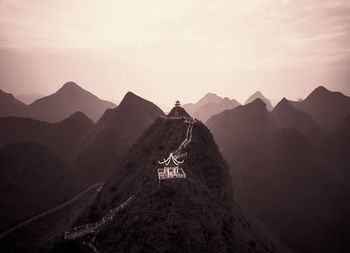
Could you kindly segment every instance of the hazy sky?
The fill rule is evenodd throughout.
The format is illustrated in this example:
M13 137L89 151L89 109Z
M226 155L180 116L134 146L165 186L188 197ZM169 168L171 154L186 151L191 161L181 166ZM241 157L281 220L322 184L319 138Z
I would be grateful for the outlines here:
M249 0L154 0L150 1L142 0L58 0L0 0L0 89L16 94L31 93L49 94L55 91L67 81L75 81L84 88L104 99L120 100L128 90L159 104L172 104L176 98L184 102L195 101L209 91L236 99L242 102L254 91L259 90L274 101L284 96L292 99L303 98L318 85L323 85L332 90L339 90L350 96L350 0L344 0Z

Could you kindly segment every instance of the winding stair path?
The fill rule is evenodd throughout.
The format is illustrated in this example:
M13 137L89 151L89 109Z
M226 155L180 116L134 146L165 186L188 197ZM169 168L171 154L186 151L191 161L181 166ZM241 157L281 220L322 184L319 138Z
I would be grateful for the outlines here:
M101 227L109 223L113 220L115 215L122 209L129 204L129 202L133 199L135 195L133 195L117 207L113 209L100 220L99 222L87 224L85 225L74 227L66 231L64 235L64 239L68 240L71 239L76 239L92 233L98 232Z
M174 155L179 156L181 156L182 149L186 147L192 140L192 132L194 123L196 123L196 120L187 120L184 122L189 123L189 125L187 129L186 135L186 139L182 142L178 148L174 153Z
M133 195L116 208L110 210L110 212L104 216L101 220L97 222L75 227L65 231L64 238L66 240L77 239L85 236L91 234L95 234L89 242L83 241L83 244L91 248L95 253L99 252L93 244L97 234L103 226L109 223L113 220L115 215L122 209L129 204L136 195ZM185 139L174 153L178 157L182 156L187 154L182 154L182 150L192 141L192 135L193 125L198 121L195 119L189 119L184 117L185 123L189 123L186 133L186 137ZM180 119L177 117L165 118L168 119Z

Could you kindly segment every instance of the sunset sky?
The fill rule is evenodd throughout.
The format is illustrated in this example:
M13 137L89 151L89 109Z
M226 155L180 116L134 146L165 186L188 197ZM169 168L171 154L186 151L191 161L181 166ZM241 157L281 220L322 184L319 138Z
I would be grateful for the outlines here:
M338 90L350 96L350 0L261 0L257 1L237 0L154 0L150 1L142 0L71 0L47 1L37 0L0 0L0 89L15 94L39 93L45 95L55 91L67 81L74 81L84 88L104 99L120 101L127 91L131 91L158 104L171 105L177 98L183 102L194 102L209 91L242 101L258 89L275 102L284 96L291 99L303 98L317 86L323 85L332 90Z

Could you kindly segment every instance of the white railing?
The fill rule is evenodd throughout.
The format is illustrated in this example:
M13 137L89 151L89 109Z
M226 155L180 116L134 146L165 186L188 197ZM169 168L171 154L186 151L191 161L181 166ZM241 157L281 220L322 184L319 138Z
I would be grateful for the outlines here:
M178 172L176 174L175 172L169 173L164 172L164 169L158 169L158 179L161 180L165 179L180 178L186 178L186 175L183 169L182 168L178 168Z
M67 240L79 238L89 234L97 232L101 227L111 221L118 212L122 209L129 204L129 202L133 199L135 195L133 195L133 196L129 198L116 208L113 209L98 222L74 227L65 231L64 235L64 239Z

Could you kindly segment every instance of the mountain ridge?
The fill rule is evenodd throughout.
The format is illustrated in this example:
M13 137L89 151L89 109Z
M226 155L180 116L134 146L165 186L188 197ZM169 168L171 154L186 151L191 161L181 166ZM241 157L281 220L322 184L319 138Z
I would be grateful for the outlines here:
M304 111L313 117L314 120L325 129L332 130L344 120L350 113L350 97L347 96L340 92L335 92L329 90L323 86L319 86L308 95L305 99L300 102L292 102L292 105L298 109Z
M257 91L254 93L249 97L248 98L245 102L244 105L245 103L245 105L250 103L256 99L259 98L266 104L266 107L268 111L272 111L273 107L271 101L264 96L260 91Z
M107 108L111 108L117 106L110 102L99 99L98 97L80 87L80 86L73 82L66 82L60 89L54 93L48 96L38 99L28 106L30 112L29 116L30 116L36 119L43 120L51 122L56 122L61 120L71 114L77 111L82 111L90 118L95 122L98 120L101 115Z
M208 92L205 96L201 98L198 102L194 104L192 103L185 104L182 106L189 114L190 115L196 118L197 118L203 122L205 122L212 116L225 110L230 109L237 107L237 106L241 104L234 99L230 99L227 97L222 98L214 93L212 93Z
M271 113L275 120L277 124L281 127L287 127L295 129L301 132L316 149L324 142L327 136L327 131L322 128L310 115L303 111L298 109L293 106L291 101L289 101L284 97L274 108Z
M215 138L224 157L230 166L233 183L235 187L236 200L246 214L254 220L262 218L264 223L273 231L280 236L281 240L298 252L319 252L322 248L327 246L327 242L336 228L337 206L340 202L341 190L338 179L319 158L311 145L300 131L293 128L298 126L299 116L313 122L311 117L290 107L287 100L283 99L274 112L268 112L262 101L258 99L249 104L225 111L209 119L207 123ZM281 125L275 118L277 112L283 109L284 114L287 107L298 115L294 122L296 126L285 124ZM312 210L317 210L318 215L323 216L322 220L315 215ZM298 206L298 211L291 213L294 206ZM327 208L322 205L324 200L328 204ZM315 240L323 243L315 244Z
M90 92L84 89L75 83L73 82L67 82L55 92L47 96L42 97L27 105L14 98L14 95L0 91L0 96L0 116L30 117L37 120L53 123L58 122L66 118L70 115L80 110L95 122L97 121L106 109L116 107L116 105L108 101L102 100Z
M27 108L25 104L19 100L14 97L12 93L7 93L0 89L0 117L8 116L11 115L18 116L22 116L27 114Z

